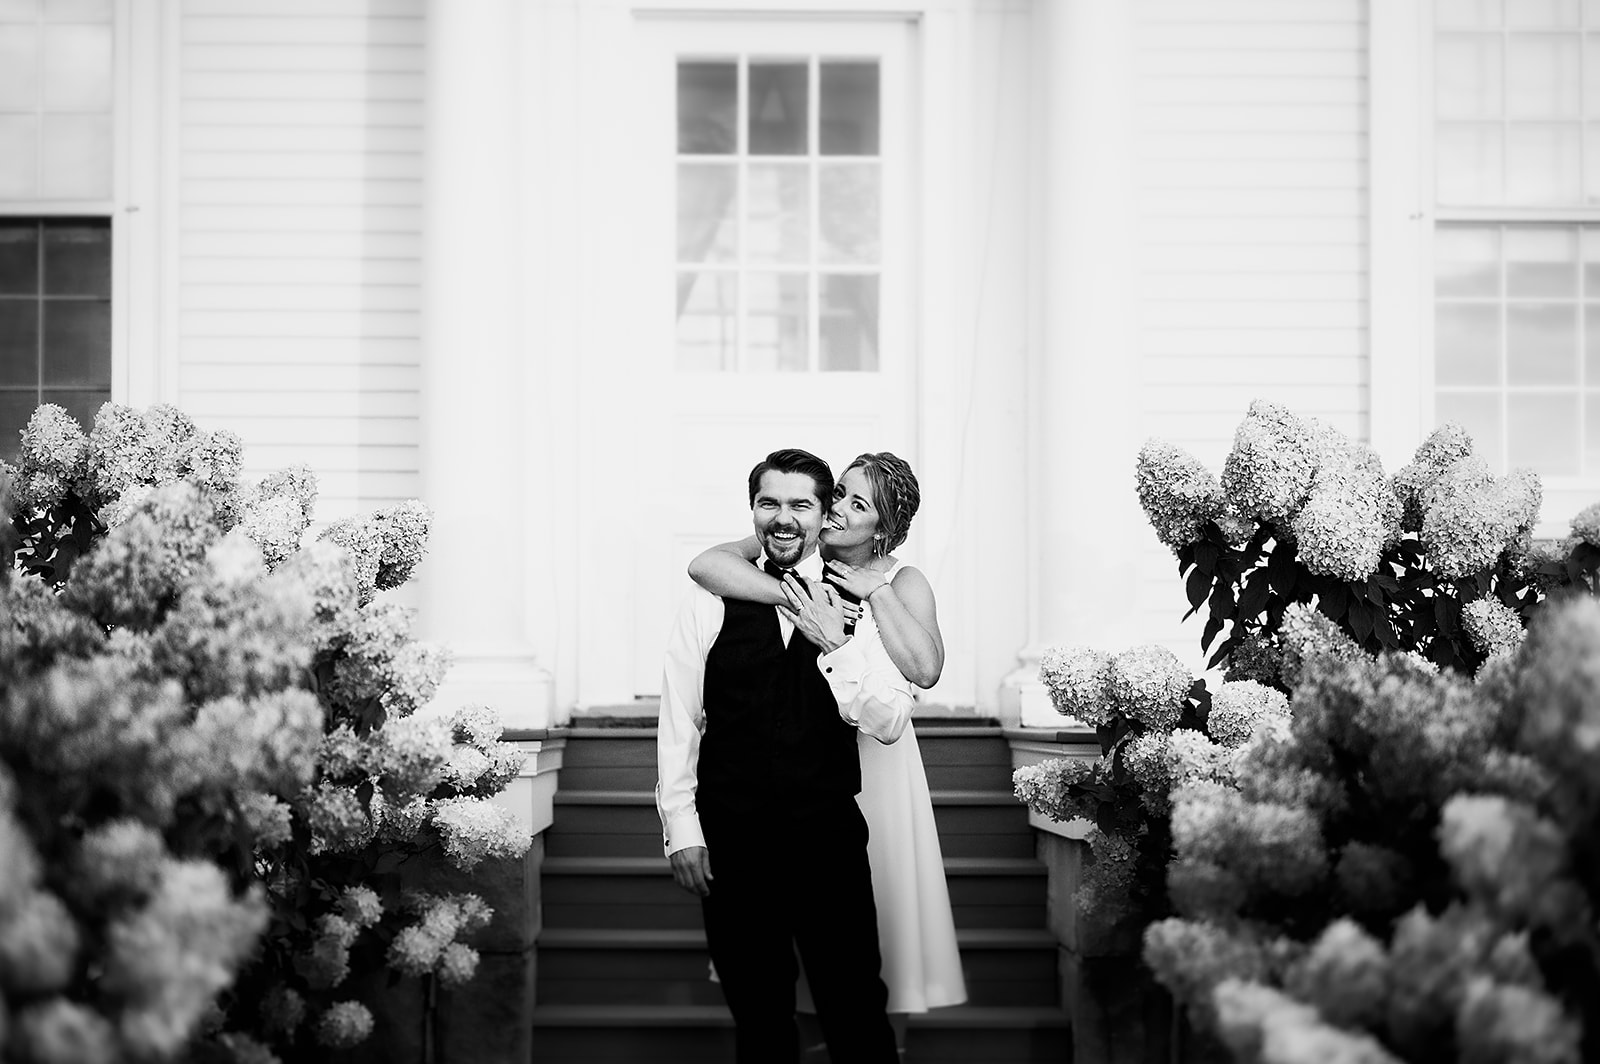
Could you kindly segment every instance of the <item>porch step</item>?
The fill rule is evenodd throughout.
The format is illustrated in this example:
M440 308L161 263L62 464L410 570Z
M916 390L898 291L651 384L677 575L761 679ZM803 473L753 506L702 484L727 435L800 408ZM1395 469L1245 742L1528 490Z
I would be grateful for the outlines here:
M547 856L647 856L661 853L661 831L653 790L561 790L555 795L558 817L547 835ZM1025 810L1010 792L990 790L936 790L931 793L943 854L956 857L1032 858L1036 843Z
M579 726L570 731L562 765L560 785L562 791L653 791L657 775L655 727L612 727L589 729ZM931 790L982 790L1011 792L1010 748L997 724L928 725L913 723Z
M662 857L596 857L547 857L543 865L543 924L547 929L598 928L681 929L702 926L699 901L674 883L668 862ZM1042 864L1033 859L946 858L944 864L957 929L1043 927L1048 876Z
M539 1064L627 1064L732 1061L734 1052L732 1021L724 1006L543 1005L536 1009L534 1055ZM966 1005L909 1017L905 1060L910 1064L1071 1064L1072 1059L1070 1028L1060 1009L1042 1007L990 1007Z
M722 1001L720 989L709 978L709 958L702 929L659 930L625 929L546 929L540 936L538 999L543 1004L626 1004L715 1005ZM1054 981L1057 963L1057 944L1053 935L1042 929L980 929L957 933L971 1005L1052 1005L1056 999Z
M538 939L539 971L533 1054L540 1064L589 1062L732 1061L732 1027L718 986L710 981L699 901L677 887L663 855L653 793L656 771L655 727L632 724L575 728L569 732L542 872L543 929ZM909 1018L906 1064L1059 1064L1072 1058L1068 1020L1059 1007L1058 944L1045 926L1047 872L1034 855L1034 836L1025 810L1011 793L1010 749L997 724L956 722L914 726L930 785L970 998L969 1004Z

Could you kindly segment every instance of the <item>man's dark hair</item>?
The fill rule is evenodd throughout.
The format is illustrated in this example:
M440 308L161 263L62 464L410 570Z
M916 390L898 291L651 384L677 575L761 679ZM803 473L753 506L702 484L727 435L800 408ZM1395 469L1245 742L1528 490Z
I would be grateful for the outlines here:
M785 474L805 474L813 479L819 504L825 509L831 504L835 480L827 462L808 452L794 447L773 451L750 471L748 482L749 503L753 506L762 476L770 470Z

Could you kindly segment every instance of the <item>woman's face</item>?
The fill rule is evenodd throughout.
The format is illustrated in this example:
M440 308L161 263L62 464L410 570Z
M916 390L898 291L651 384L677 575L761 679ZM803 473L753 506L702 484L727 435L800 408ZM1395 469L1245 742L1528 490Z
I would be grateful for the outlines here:
M874 501L870 482L863 468L857 465L847 470L835 485L833 503L821 533L821 542L836 548L852 547L871 541L879 526L879 514Z

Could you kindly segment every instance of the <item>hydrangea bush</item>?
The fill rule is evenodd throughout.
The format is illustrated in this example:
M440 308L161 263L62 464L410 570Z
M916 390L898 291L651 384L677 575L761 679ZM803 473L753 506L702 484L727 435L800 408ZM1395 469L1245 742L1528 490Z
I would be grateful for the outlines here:
M1081 911L1110 927L1139 925L1167 913L1166 870L1171 851L1169 790L1188 781L1230 779L1238 753L1262 735L1275 734L1287 725L1287 698L1279 691L1250 680L1228 682L1212 693L1167 648L1149 644L1112 655L1086 647L1051 648L1041 659L1040 673L1056 709L1096 728L1102 752L1100 758L1059 758L1016 769L1012 780L1017 797L1042 815L1058 821L1083 820L1091 824L1085 839L1088 849L1075 901Z
M1600 666L1600 601L1581 596L1544 611L1521 646L1495 654L1474 680L1407 653L1370 657L1323 615L1292 605L1282 638L1295 683L1293 719L1234 759L1232 780L1188 780L1172 790L1170 894L1178 915L1150 925L1144 939L1145 960L1203 1027L1214 1032L1240 1061L1454 1062L1570 1064L1600 1058Z
M448 716L414 715L431 697L447 663L439 651L411 638L408 612L378 595L407 581L425 546L429 512L415 502L332 524L311 540L315 478L293 469L242 485L238 440L226 432L204 432L171 406L139 411L106 403L87 435L60 407L40 406L24 431L18 467L0 466L8 522L0 548L0 854L0 1055L11 1061L167 1060L198 1045L240 1061L296 1060L363 1040L373 1017L347 988L351 972L383 969L456 983L472 977L478 957L464 941L492 915L479 897L405 893L397 869L408 857L436 851L458 868L525 852L532 840L492 798L518 773L521 757L489 710L468 707Z
M1429 435L1408 464L1389 477L1373 451L1312 418L1303 418L1276 404L1257 400L1239 426L1220 479L1182 450L1160 440L1148 441L1138 457L1136 480L1140 501L1159 538L1176 553L1191 609L1208 613L1200 642L1207 651L1226 628L1208 664L1228 666L1230 678L1250 678L1285 688L1274 672L1275 636L1290 605L1311 602L1370 653L1398 649L1417 653L1438 666L1472 673L1526 621L1546 593L1558 585L1594 588L1600 565L1600 505L1575 519L1573 538L1556 544L1534 544L1530 535L1542 500L1539 480L1527 469L1494 476L1462 429L1450 424Z

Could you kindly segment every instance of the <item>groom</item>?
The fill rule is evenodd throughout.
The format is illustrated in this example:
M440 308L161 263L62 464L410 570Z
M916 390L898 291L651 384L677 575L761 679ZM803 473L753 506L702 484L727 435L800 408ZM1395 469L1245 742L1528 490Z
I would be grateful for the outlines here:
M695 586L680 609L668 640L660 713L657 803L677 884L701 897L708 947L735 1024L738 1064L789 1064L800 1059L795 1014L799 950L833 1064L893 1064L897 1046L887 1015L867 850L867 829L854 797L861 787L856 731L843 721L828 678L862 666L857 653L820 654L813 641L837 642L813 623L808 601L798 629L773 606L720 598ZM803 450L775 451L752 469L748 484L754 526L768 572L793 571L820 589L820 562L814 553L834 486L828 464Z

